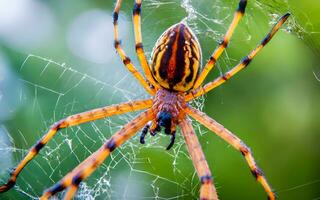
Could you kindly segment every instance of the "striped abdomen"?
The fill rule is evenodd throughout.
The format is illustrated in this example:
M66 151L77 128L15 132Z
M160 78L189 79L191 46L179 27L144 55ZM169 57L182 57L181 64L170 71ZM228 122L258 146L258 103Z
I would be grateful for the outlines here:
M173 91L177 91L184 92L189 90L193 88L194 83L198 75L199 69L200 64L201 66L201 51L200 46L196 38L190 29L185 23L179 23L174 25L165 31L160 37L154 47L152 54L152 59L151 70L152 74L155 79L162 87Z

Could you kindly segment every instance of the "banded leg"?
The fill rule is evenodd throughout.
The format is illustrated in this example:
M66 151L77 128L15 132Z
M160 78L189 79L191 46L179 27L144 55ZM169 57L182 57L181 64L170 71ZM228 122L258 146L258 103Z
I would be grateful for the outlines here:
M217 60L223 52L228 45L234 31L245 12L245 9L247 4L247 0L240 0L238 8L235 13L232 21L223 39L220 43L218 47L217 47L207 63L199 76L196 81L194 87L195 89L199 87L201 85L208 74L214 66Z
M11 173L10 177L6 184L0 186L0 193L8 190L14 186L16 182L18 176L22 170L39 152L49 141L59 130L68 127L73 126L103 118L111 116L139 110L148 108L152 105L152 100L141 100L137 101L129 102L104 107L81 113L70 116L54 124L46 134L32 147L24 158Z
M137 55L144 72L147 79L153 86L158 87L159 87L155 80L154 79L151 73L148 61L147 60L143 47L142 41L141 22L141 8L142 0L136 0L134 6L133 10L133 14L132 19L133 17L133 23L135 39L135 47Z
M274 200L277 198L276 197L267 181L262 172L257 165L254 159L250 150L240 139L225 128L220 124L214 120L212 119L204 113L200 111L190 107L186 108L186 113L199 122L215 133L221 138L231 145L236 149L240 151L245 158L247 162L252 173L256 179L262 186L266 192L269 200Z
M126 124L123 128L112 136L106 143L90 156L69 173L56 184L52 187L45 191L43 195L40 199L44 200L67 188L69 188L66 194L65 199L70 199L74 196L81 181L82 181L92 174L104 161L110 154L113 151L122 144L129 139L138 131L149 121L154 117L154 114L152 108L142 113L130 122Z
M183 136L187 145L188 151L191 156L192 161L199 177L201 182L200 196L200 200L218 200L217 192L216 191L208 164L206 160L200 144L193 128L187 118L185 118L179 124L181 128Z
M127 68L134 76L144 88L146 91L153 95L154 93L155 95L155 90L152 88L150 86L142 75L136 68L131 61L131 59L130 58L126 56L125 51L122 49L119 38L118 21L118 17L120 10L122 0L117 0L116 5L114 9L113 15L114 33L114 45L116 50L124 64Z
M267 35L256 48L245 57L244 57L240 63L230 70L224 74L224 75L217 78L213 81L208 83L202 87L200 87L192 91L186 96L186 100L189 101L206 93L220 85L229 79L244 68L249 65L252 60L257 54L272 38L275 34L280 28L290 15L291 14L287 13L286 14L282 16Z

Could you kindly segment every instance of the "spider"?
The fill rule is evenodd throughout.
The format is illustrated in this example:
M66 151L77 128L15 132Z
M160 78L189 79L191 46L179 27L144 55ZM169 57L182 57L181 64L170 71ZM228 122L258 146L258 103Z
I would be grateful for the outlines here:
M71 199L76 193L80 183L94 172L114 150L130 138L137 132L142 129L140 141L144 145L147 133L154 135L163 128L165 133L172 136L167 151L173 146L175 139L176 127L179 126L192 161L201 183L200 194L200 200L217 200L218 196L211 173L200 144L190 121L189 116L202 124L220 137L233 147L242 153L253 175L262 186L267 194L269 199L274 200L276 197L262 172L256 163L249 148L236 136L219 123L212 119L203 112L191 107L188 102L206 93L222 84L248 65L257 54L271 39L291 14L287 13L281 17L266 36L256 48L243 58L241 62L218 78L202 86L203 81L214 66L217 60L226 48L235 29L245 12L247 1L241 0L230 25L223 39L213 53L200 73L201 57L201 51L199 43L196 37L188 26L182 22L176 24L167 29L159 38L152 52L151 64L148 63L142 44L141 23L141 0L135 0L133 11L133 24L135 39L135 47L137 55L145 75L145 77L137 70L121 46L118 34L118 17L122 0L117 0L113 13L114 35L114 46L121 59L126 67L153 98L148 99L132 101L99 108L70 116L52 125L48 132L32 147L24 158L11 173L9 179L6 184L0 186L0 192L5 192L14 186L18 176L25 166L29 163L60 129L69 127L115 115L123 114L129 112L147 109L125 125L117 132L101 147L65 176L56 184L44 192L40 199L44 200L63 190L67 190L63 199Z

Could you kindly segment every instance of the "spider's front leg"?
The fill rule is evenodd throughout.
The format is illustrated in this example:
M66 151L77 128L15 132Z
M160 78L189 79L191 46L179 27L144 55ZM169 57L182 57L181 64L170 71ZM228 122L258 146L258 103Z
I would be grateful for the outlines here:
M132 14L134 31L135 39L135 45L136 53L137 55L144 72L147 79L154 87L159 87L155 80L154 79L151 73L149 64L143 48L142 38L141 25L141 10L142 0L135 0L133 11L133 16Z
M137 116L137 117L127 124L119 131L115 134L99 149L80 164L55 185L47 190L40 199L45 200L57 193L67 188L69 189L66 194L64 199L72 199L72 198L76 192L78 187L80 183L94 172L103 162L110 154L113 151L122 144L129 139L138 131L150 120L154 117L153 109L150 109Z
M125 52L121 46L121 43L119 37L118 22L118 18L122 1L123 0L117 0L114 10L113 14L114 34L114 46L121 59L126 67L133 75L139 82L149 94L153 95L155 93L155 89L152 87L156 86L151 82L152 85L150 87L150 85L145 79L141 73L139 72L131 61L131 59L127 56Z
M191 91L186 97L186 101L190 101L191 100L207 93L211 90L217 87L225 82L242 70L246 68L254 58L268 43L270 41L280 28L286 21L290 15L290 13L286 13L286 14L282 16L265 37L256 48L252 51L245 57L244 57L240 63L228 71L223 75L208 83L203 86L199 86L198 88Z
M113 105L104 107L73 115L66 118L54 124L46 134L32 147L24 158L10 174L10 177L6 184L0 186L0 193L5 192L14 186L18 177L20 173L23 169L39 152L54 136L59 130L65 128L96 120L100 119L114 115L135 111L151 107L152 100L138 100L140 101L135 101L123 103L117 105Z
M218 200L218 197L211 173L200 144L197 137L195 132L191 124L187 118L184 118L179 124L181 128L181 131L187 145L187 148L192 160L194 166L196 170L201 182L200 195L200 200Z
M197 79L194 85L194 88L198 88L202 83L205 79L208 74L214 66L216 62L220 56L227 47L235 29L243 16L245 12L245 9L247 4L247 0L240 0L239 3L238 8L235 13L232 21L225 35L219 45L215 50L209 59L209 60L203 69L201 73Z

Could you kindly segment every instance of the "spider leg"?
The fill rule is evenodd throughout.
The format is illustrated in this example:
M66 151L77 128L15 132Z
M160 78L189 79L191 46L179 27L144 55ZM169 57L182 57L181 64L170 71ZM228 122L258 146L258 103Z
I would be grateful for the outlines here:
M159 87L155 80L154 79L151 73L148 61L147 60L143 47L142 39L141 24L141 8L142 0L135 0L135 2L133 10L133 14L132 19L133 17L133 23L135 38L135 45L136 53L137 55L144 72L148 80L153 86L158 87Z
M208 83L205 85L201 87L201 86L194 90L189 93L186 97L186 101L189 101L206 93L220 85L229 79L237 73L246 67L258 53L272 38L291 14L287 13L281 17L271 30L255 49L249 53L246 57L244 57L240 63L230 70L223 75L217 78L213 81Z
M147 123L142 130L140 137L140 142L141 144L145 144L145 137L147 134L150 128L150 126L152 122L153 121L151 121Z
M10 174L10 177L6 184L0 186L0 193L8 190L14 186L17 178L20 173L23 169L39 152L49 141L59 130L65 128L100 119L114 115L116 115L148 108L152 105L152 100L141 100L137 101L129 102L99 108L70 116L54 124L46 134L32 147L24 158Z
M266 192L269 200L273 200L277 199L261 170L257 165L250 150L240 139L225 128L220 124L214 120L212 119L204 113L200 111L190 107L187 107L185 111L186 113L199 122L215 133L221 138L231 145L236 149L240 151L246 160L253 175L256 179L262 186Z
M142 75L136 68L131 61L132 60L128 57L126 55L125 51L122 49L119 38L118 21L118 17L120 10L122 0L117 0L116 5L114 9L113 15L114 33L114 46L116 50L124 64L127 68L134 76L144 88L148 93L152 95L155 94L155 90L152 88L150 86L143 76Z
M104 161L110 154L113 151L122 144L129 139L147 123L151 119L155 116L154 115L152 108L142 113L128 123L121 129L110 138L106 143L90 156L81 163L73 170L63 177L60 181L50 188L44 192L43 196L39 199L44 200L67 188L69 188L66 194L65 199L71 199L75 194L80 183L94 172Z
M240 0L238 8L235 13L232 21L223 39L213 53L209 59L209 60L200 74L195 83L194 88L198 88L202 83L208 74L214 66L217 60L223 52L228 45L234 31L245 12L245 9L247 4L247 0Z
M184 118L179 124L181 128L181 131L186 143L188 151L191 156L192 161L195 168L199 177L201 182L200 197L201 200L218 200L217 192L216 191L208 164L206 160L200 144L197 137L195 132L191 124L187 118Z
M171 133L171 136L169 145L167 146L166 150L170 150L171 148L174 144L176 136L175 137L176 132L175 131Z

